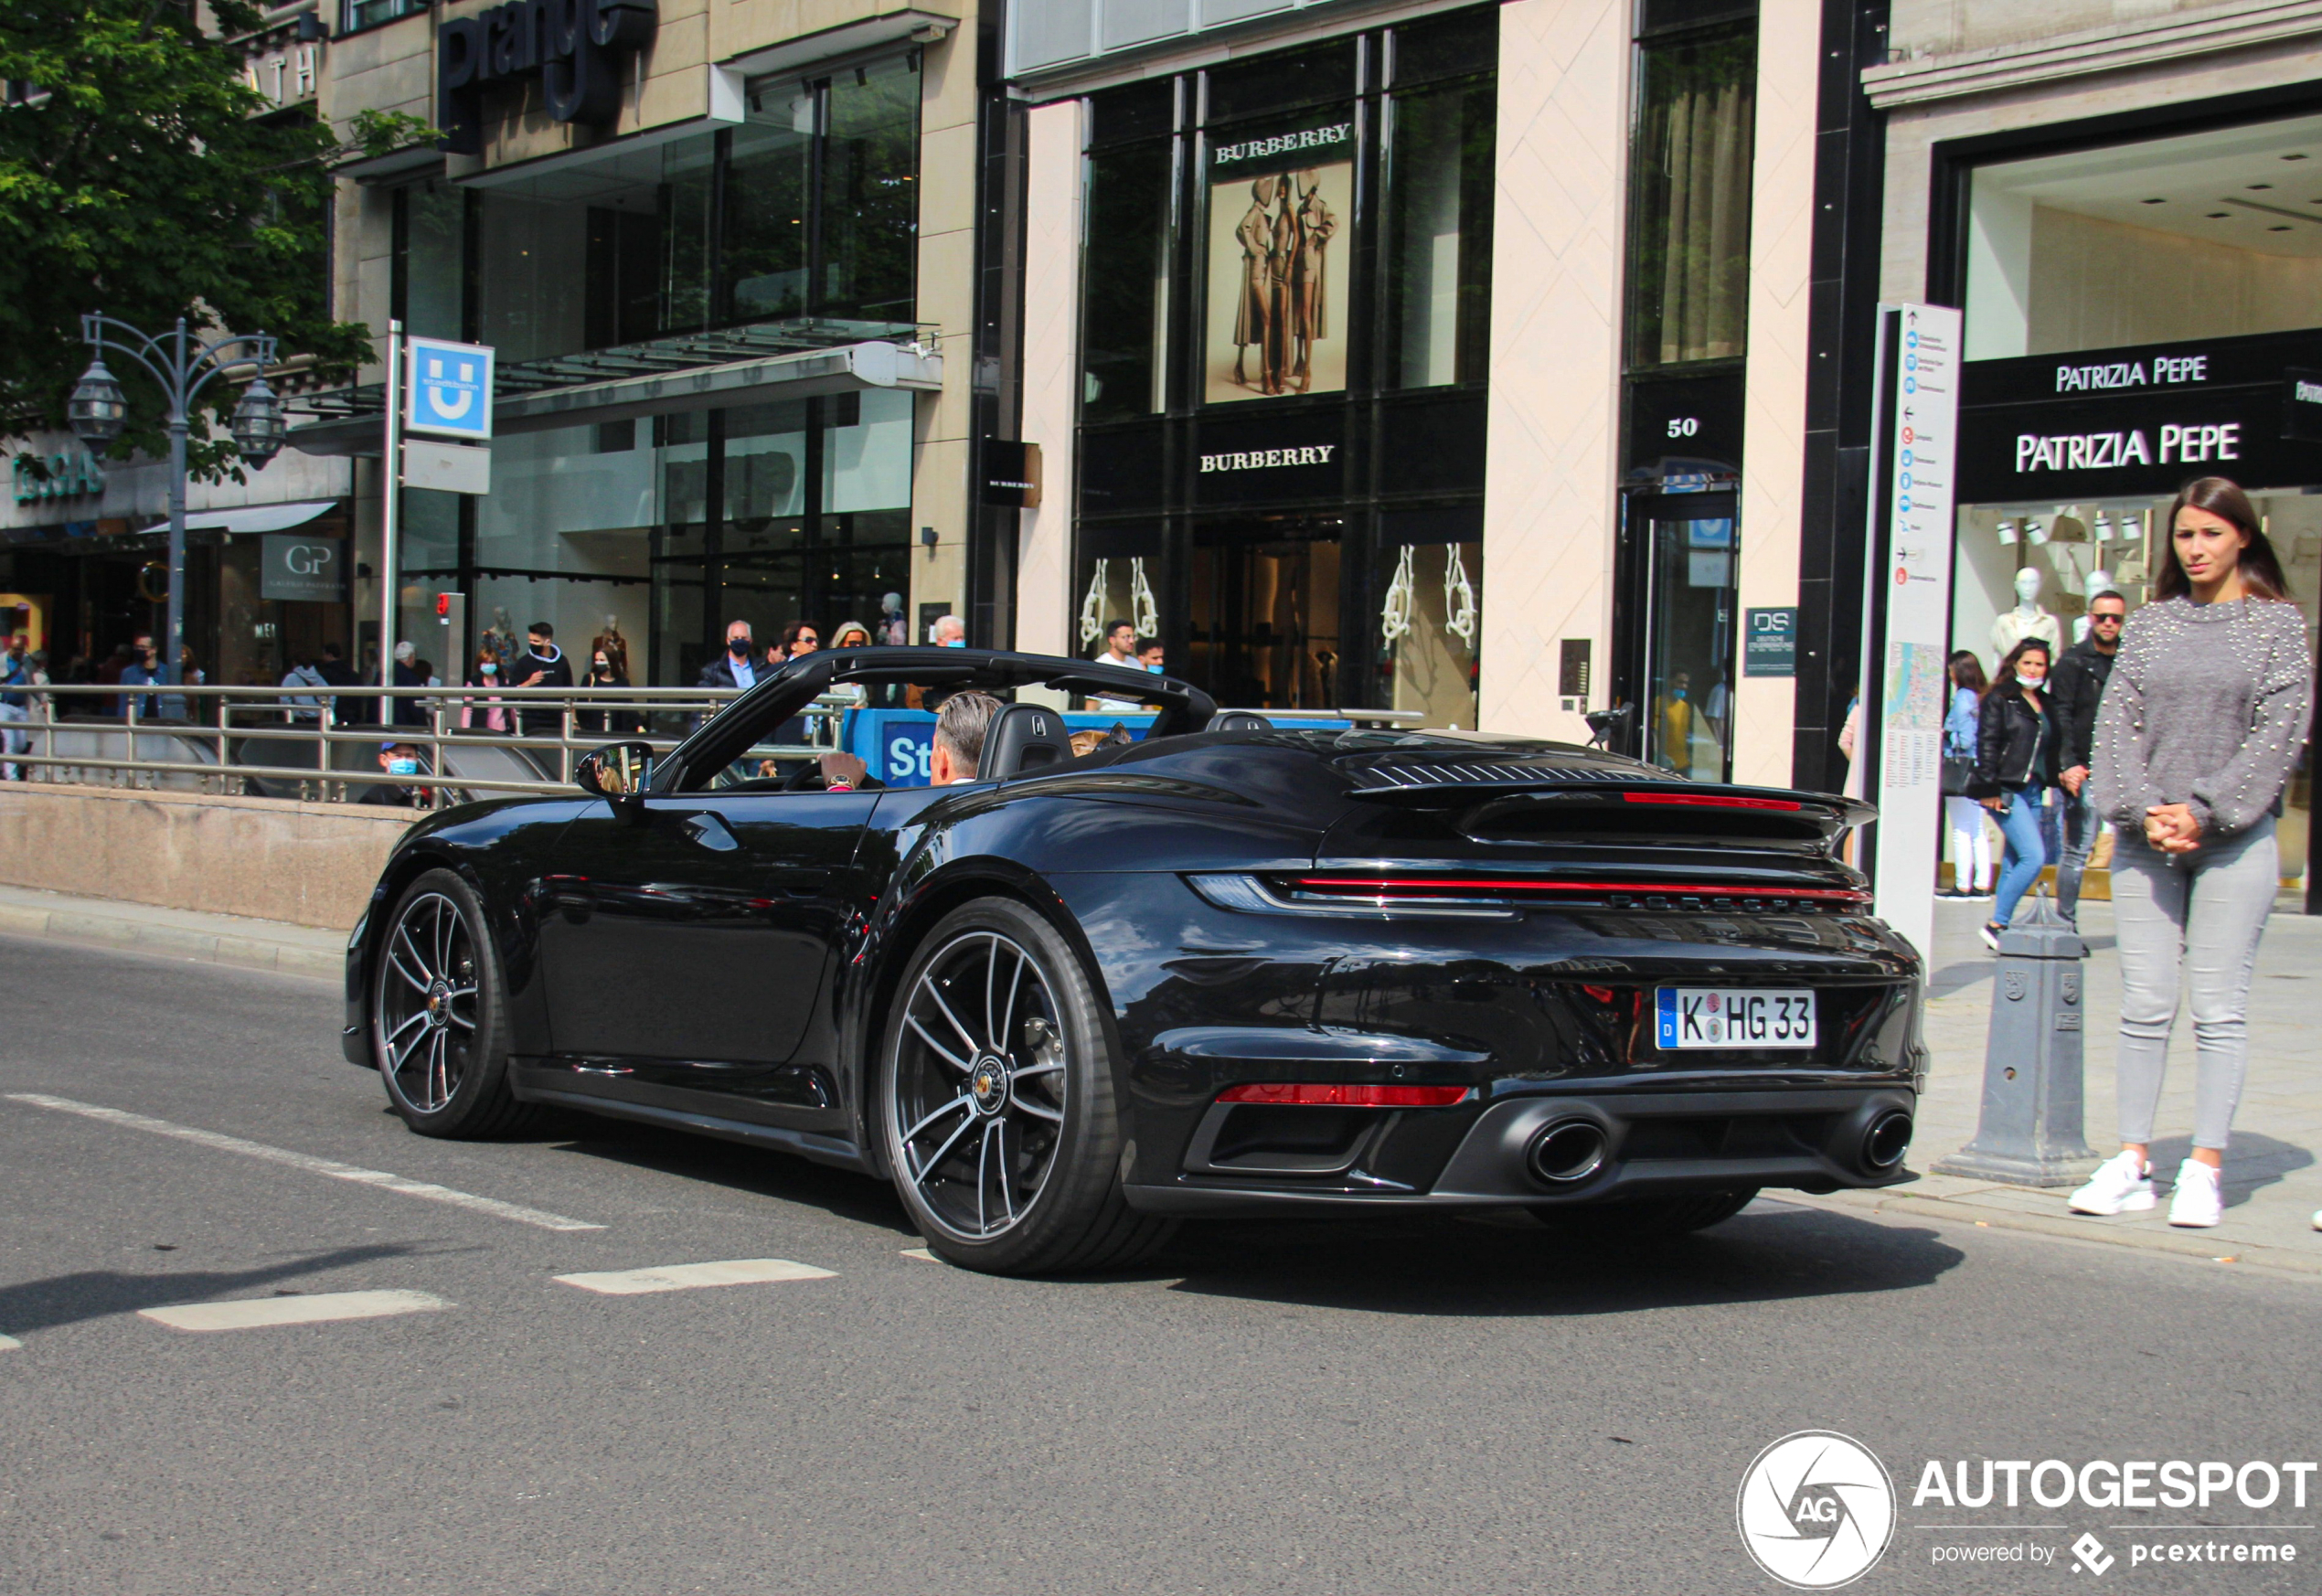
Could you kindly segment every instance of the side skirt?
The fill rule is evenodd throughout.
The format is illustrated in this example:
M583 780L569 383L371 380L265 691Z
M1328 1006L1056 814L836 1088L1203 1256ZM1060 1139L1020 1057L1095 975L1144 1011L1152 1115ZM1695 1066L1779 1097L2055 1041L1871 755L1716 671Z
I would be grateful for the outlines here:
M868 1157L856 1144L833 1137L614 1100L588 1094L535 1088L514 1087L515 1094L522 1101L556 1104L594 1114L666 1126L801 1156L814 1162L873 1176L878 1173Z

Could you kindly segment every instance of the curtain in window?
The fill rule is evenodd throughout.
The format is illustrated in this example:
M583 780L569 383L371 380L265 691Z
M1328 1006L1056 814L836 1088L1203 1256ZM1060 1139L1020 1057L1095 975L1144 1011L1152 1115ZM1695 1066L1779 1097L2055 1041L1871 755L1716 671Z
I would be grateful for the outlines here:
M1743 38L1646 47L1644 52L1644 91L1636 135L1636 178L1632 215L1631 364L1647 366L1741 356L1745 351L1751 168L1754 104L1753 40Z

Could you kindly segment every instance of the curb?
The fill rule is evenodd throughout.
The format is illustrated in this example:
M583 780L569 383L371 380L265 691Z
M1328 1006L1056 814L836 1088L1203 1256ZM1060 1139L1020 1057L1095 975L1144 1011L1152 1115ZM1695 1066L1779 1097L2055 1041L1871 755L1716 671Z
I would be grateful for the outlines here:
M2228 1264L2310 1279L2322 1278L2322 1246L2312 1251L2227 1239L2211 1233L2165 1230L2018 1211L1934 1196L1866 1193L1817 1195L1787 1190L1775 1194L1781 1201L1837 1212L1869 1212L1934 1219L2154 1254L2196 1263Z
M344 952L313 946L309 942L197 930L145 921L130 913L92 912L80 907L38 908L0 903L0 932L314 978L336 980L344 978Z

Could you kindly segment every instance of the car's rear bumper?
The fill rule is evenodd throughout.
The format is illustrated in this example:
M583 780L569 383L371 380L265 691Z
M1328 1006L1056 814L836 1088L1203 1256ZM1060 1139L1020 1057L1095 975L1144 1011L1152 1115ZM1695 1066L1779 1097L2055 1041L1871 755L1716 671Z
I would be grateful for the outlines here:
M1493 1103L1474 1118L1440 1172L1422 1190L1367 1173L1358 1156L1345 1172L1312 1176L1241 1173L1185 1173L1168 1184L1130 1184L1124 1194L1132 1207L1146 1212L1190 1215L1363 1208L1539 1207L1763 1187L1828 1190L1890 1186L1913 1177L1903 1167L1901 1139L1917 1108L1916 1094L1906 1086L1880 1086L1693 1092L1571 1091L1516 1096ZM1601 1155L1586 1172L1563 1179L1542 1174L1541 1138L1560 1129L1584 1150L1592 1135L1600 1139ZM1396 1129L1382 1113L1380 1140Z

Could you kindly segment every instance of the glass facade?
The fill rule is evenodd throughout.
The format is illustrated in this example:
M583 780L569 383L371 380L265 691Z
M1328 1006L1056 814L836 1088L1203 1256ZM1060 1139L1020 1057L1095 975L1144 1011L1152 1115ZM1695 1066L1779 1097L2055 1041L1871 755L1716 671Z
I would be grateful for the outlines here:
M1106 91L1088 103L1074 637L1081 653L1097 654L1113 621L1163 643L1171 665L1230 704L1276 711L1351 705L1415 709L1436 724L1475 725L1490 229L1496 122L1497 15L1486 7Z
M1627 706L1626 751L1693 778L1724 781L1732 770L1732 700L1739 615L1739 494L1757 50L1757 20L1746 5L1660 3L1640 6L1635 54L1637 101L1632 135L1624 313L1624 473L1612 656L1614 704Z
M745 618L763 643L792 620L879 622L889 594L908 593L913 399L908 392L879 389L500 435L494 443L493 492L475 497L404 489L400 560L407 636L429 637L436 591L468 595L460 659L430 661L446 680L545 619L576 658L598 637L617 637L638 685L688 685L720 646L727 621ZM413 185L396 195L394 307L411 330L491 344L505 366L707 330L800 319L865 324L866 336L914 319L919 65L914 53L803 81L751 83L743 122L499 185Z

